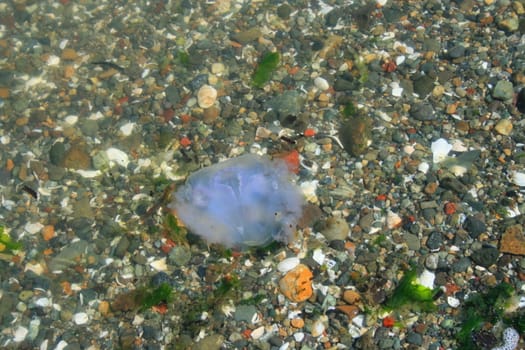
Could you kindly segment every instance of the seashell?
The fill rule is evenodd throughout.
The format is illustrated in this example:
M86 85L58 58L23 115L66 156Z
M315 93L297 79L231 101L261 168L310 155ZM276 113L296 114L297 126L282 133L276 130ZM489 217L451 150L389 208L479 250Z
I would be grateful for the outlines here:
M211 86L209 85L203 85L199 90L197 94L197 100L200 107L204 109L208 108L214 105L215 102L217 98L217 90Z
M300 262L299 258L295 257L291 257L283 260L277 265L277 269L282 273L285 273L291 270L296 267L299 263Z

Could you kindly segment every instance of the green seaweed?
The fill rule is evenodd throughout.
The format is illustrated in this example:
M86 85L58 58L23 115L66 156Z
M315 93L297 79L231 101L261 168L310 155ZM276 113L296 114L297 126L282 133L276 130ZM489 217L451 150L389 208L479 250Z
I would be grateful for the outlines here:
M255 87L262 88L266 82L270 80L272 74L278 66L280 61L280 56L278 52L270 52L265 55L261 60L258 65L252 77L252 82Z
M485 323L495 324L501 320L517 329L524 326L523 313L513 317L504 317L505 310L509 303L514 292L512 285L504 282L491 288L484 293L474 293L469 296L463 307L461 315L462 322L461 327L456 336L456 338L462 349L469 350L479 349L472 339L472 334L482 328Z
M390 310L397 310L403 307L408 306L414 309L418 309L425 312L435 311L437 308L434 302L434 298L439 290L438 288L434 289L429 288L417 283L417 273L415 267L405 273L392 295L385 303L385 307Z
M355 106L352 102L348 102L344 107L342 113L345 118L347 118L355 116L357 114L357 110Z
M153 290L147 289L144 290L144 294L141 297L141 309L144 310L163 303L170 303L173 299L173 290L171 286L167 283L163 283Z
M6 233L4 231L4 226L0 226L0 247L4 246L2 247L4 248L0 248L0 252L6 249L9 251L19 250L22 248L22 244L19 242L13 241L10 236Z

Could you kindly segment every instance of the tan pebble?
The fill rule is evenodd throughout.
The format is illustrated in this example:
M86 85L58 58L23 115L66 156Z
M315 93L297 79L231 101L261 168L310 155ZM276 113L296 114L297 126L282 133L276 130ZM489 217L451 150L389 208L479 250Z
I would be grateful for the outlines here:
M360 295L357 291L351 290L345 290L343 294L343 299L346 303L350 304L354 304L360 301Z
M199 106L204 109L207 108L211 107L215 102L217 98L217 90L211 86L209 85L203 85L199 90L197 94L197 98Z
M0 87L0 98L6 99L10 96L10 92L9 88L5 87Z
M312 326L311 330L311 334L313 337L317 337L323 334L326 328L324 324L321 320L316 320Z
M445 89L442 85L439 85L435 86L432 92L433 97L438 98L439 98L444 94L445 90Z
M305 323L303 319L301 318L295 318L290 321L291 326L295 328L303 328Z
M69 79L73 77L75 73L75 68L71 65L67 65L64 69L63 76L64 74L64 78Z
M457 103L448 104L446 107L446 113L448 114L452 114L456 113L457 107L458 107L458 103L456 102Z
M105 301L101 301L98 306L98 311L103 315L107 315L109 312L109 302Z
M313 294L312 283L313 274L307 266L302 264L300 264L290 271L279 281L280 292L293 302L301 302L306 300L310 298Z
M24 116L22 117L21 117L17 119L16 118L15 124L18 126L23 126L27 125L27 124L29 120L29 118Z
M511 132L513 128L512 122L508 119L502 119L496 124L494 128L495 128L496 132L500 134L501 135L508 136Z
M75 50L71 48L65 48L62 52L61 57L62 59L67 60L74 60L78 58L78 54L77 54L76 50Z
M213 74L217 74L217 75L221 74L225 71L225 67L223 63L217 62L218 63L213 63L211 67L211 71Z
M424 191L426 194L430 195L434 194L438 187L438 183L436 182L431 182L425 186Z

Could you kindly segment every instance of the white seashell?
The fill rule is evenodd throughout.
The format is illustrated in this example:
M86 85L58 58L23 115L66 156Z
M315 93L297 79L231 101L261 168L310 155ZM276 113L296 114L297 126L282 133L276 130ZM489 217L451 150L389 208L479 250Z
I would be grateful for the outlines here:
M130 136L133 131L136 124L137 123L131 122L125 124L120 127L120 132L125 136Z
M203 85L199 90L197 94L197 100L200 107L205 109L210 107L213 106L217 98L217 90L211 86L209 85Z
M112 147L106 150L106 154L110 162L113 162L123 167L127 167L129 163L129 159L128 155L124 152L116 148Z
M254 340L261 338L264 334L265 333L265 329L264 326L261 326L252 331L251 336Z
M165 257L160 259L159 259L152 262L150 264L151 267L158 271L166 271L168 267L167 268L166 259Z
M453 146L447 142L447 140L446 140L442 138L432 142L431 148L433 155L433 161L434 163L438 163L444 160L445 160L448 155L448 153L452 150Z
M277 265L277 268L281 273L285 273L291 270L297 266L300 262L299 258L295 257L291 257L283 260Z
M13 341L16 342L22 342L26 337L28 333L28 329L26 327L20 326L15 330L14 334L14 338Z
M330 88L329 84L326 79L325 79L321 77L316 77L314 80L314 84L319 90L324 91Z
M519 186L525 186L525 173L514 171L511 174L511 182Z
M72 319L75 324L80 325L86 324L89 320L87 313L83 312L79 312L79 313L74 314Z
M41 229L45 226L38 222L34 223L28 223L24 226L24 230L28 233L31 234L35 234L41 231Z

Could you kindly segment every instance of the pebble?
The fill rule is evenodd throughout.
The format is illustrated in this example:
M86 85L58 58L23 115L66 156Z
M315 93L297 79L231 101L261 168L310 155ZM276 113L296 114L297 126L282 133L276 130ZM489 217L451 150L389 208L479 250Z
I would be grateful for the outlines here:
M324 227L320 231L325 237L328 241L339 240L344 240L348 237L350 230L349 226L345 219L340 217L329 217L324 223Z
M14 336L13 341L16 342L21 342L25 340L27 335L29 332L29 331L26 327L20 326L18 326L14 332Z
M490 246L486 246L472 252L471 257L474 262L479 265L487 268L496 263L499 255L499 252L497 248Z
M500 135L509 136L513 129L513 125L511 121L508 119L502 119L496 124L494 128L498 134L499 133Z
M110 164L114 163L125 168L127 168L127 167L129 163L129 157L127 153L121 150L114 147L111 147L106 150L107 159L109 160Z
M525 254L525 235L523 231L523 227L518 224L508 227L502 235L500 242L500 252L505 253L524 256Z
M493 90L492 95L494 99L502 100L504 101L512 99L514 95L513 85L512 82L505 80L501 80L496 83L496 84Z
M217 99L218 94L216 89L213 87L209 85L204 85L202 86L201 86L197 94L197 101L199 106L204 109L208 108L214 105Z
M316 77L314 80L314 84L319 90L323 91L328 90L330 86L327 80L321 77Z
M281 293L284 294L287 298L293 302L301 302L306 300L310 298L313 294L312 283L313 274L307 266L300 263L298 266L286 273L284 277L279 281L279 285Z

